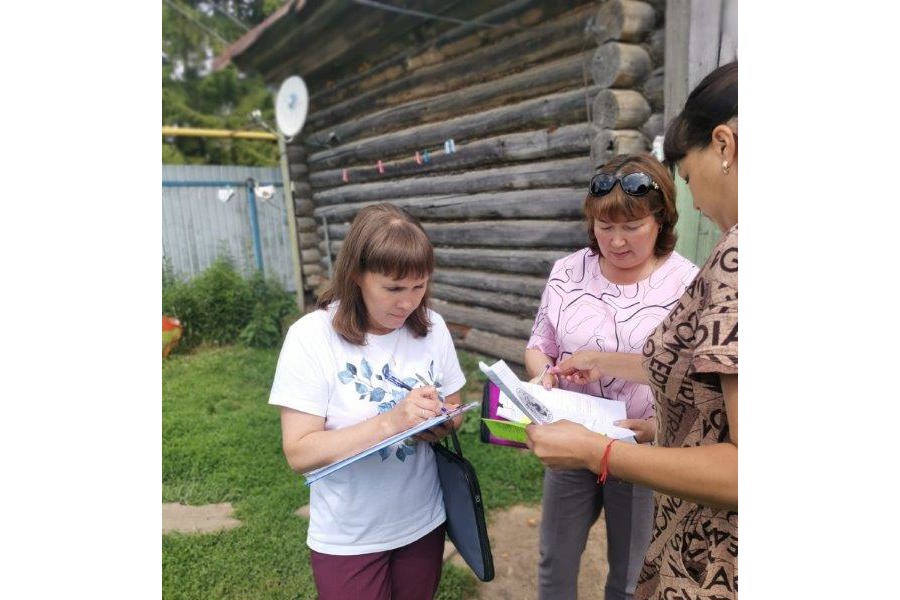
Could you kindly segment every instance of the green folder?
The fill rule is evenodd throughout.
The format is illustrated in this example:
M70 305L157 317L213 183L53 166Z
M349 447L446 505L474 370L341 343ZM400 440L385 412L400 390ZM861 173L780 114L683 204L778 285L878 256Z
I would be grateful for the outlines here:
M502 439L526 444L526 438L525 427L530 423L522 423L493 419L481 418L493 436Z

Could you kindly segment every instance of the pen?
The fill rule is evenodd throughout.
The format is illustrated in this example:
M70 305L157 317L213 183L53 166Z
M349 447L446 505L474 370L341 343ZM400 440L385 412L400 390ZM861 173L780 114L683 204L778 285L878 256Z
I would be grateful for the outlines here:
M539 375L537 379L538 384L543 385L543 379L546 374L551 366L551 364L547 363L540 374Z
M393 375L389 370L384 370L383 374L388 381L396 386L409 391L413 391L413 388L398 378ZM442 403L441 412L446 415L447 411L443 404L443 396L438 392Z

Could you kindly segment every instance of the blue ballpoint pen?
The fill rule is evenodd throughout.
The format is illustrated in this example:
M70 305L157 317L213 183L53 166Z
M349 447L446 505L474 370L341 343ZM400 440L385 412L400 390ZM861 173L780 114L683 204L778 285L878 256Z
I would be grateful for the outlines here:
M411 391L414 389L403 381L393 375L389 370L382 371L382 373L389 382L401 388ZM439 397L442 403L441 412L446 415L447 411L443 406L444 398L442 394L438 390ZM439 386L435 386L436 388Z

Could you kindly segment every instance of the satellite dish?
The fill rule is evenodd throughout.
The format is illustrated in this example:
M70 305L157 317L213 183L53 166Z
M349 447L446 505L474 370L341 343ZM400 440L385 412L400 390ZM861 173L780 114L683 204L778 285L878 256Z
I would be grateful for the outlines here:
M301 76L291 76L283 81L276 96L275 103L276 122L279 130L285 137L290 138L299 133L304 125L308 109L308 90Z

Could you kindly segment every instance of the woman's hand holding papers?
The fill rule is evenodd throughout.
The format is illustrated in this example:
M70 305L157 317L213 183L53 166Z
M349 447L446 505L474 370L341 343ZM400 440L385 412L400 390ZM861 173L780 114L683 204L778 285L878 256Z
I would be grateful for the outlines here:
M616 421L613 424L617 426L629 429L635 432L635 442L640 443L654 442L656 435L656 421L654 416L646 419L627 419Z
M550 424L542 425L531 424L526 427L526 445L544 465L552 469L577 469L586 468L599 474L603 452L611 440L604 435L590 431L582 425L566 420L560 420Z

